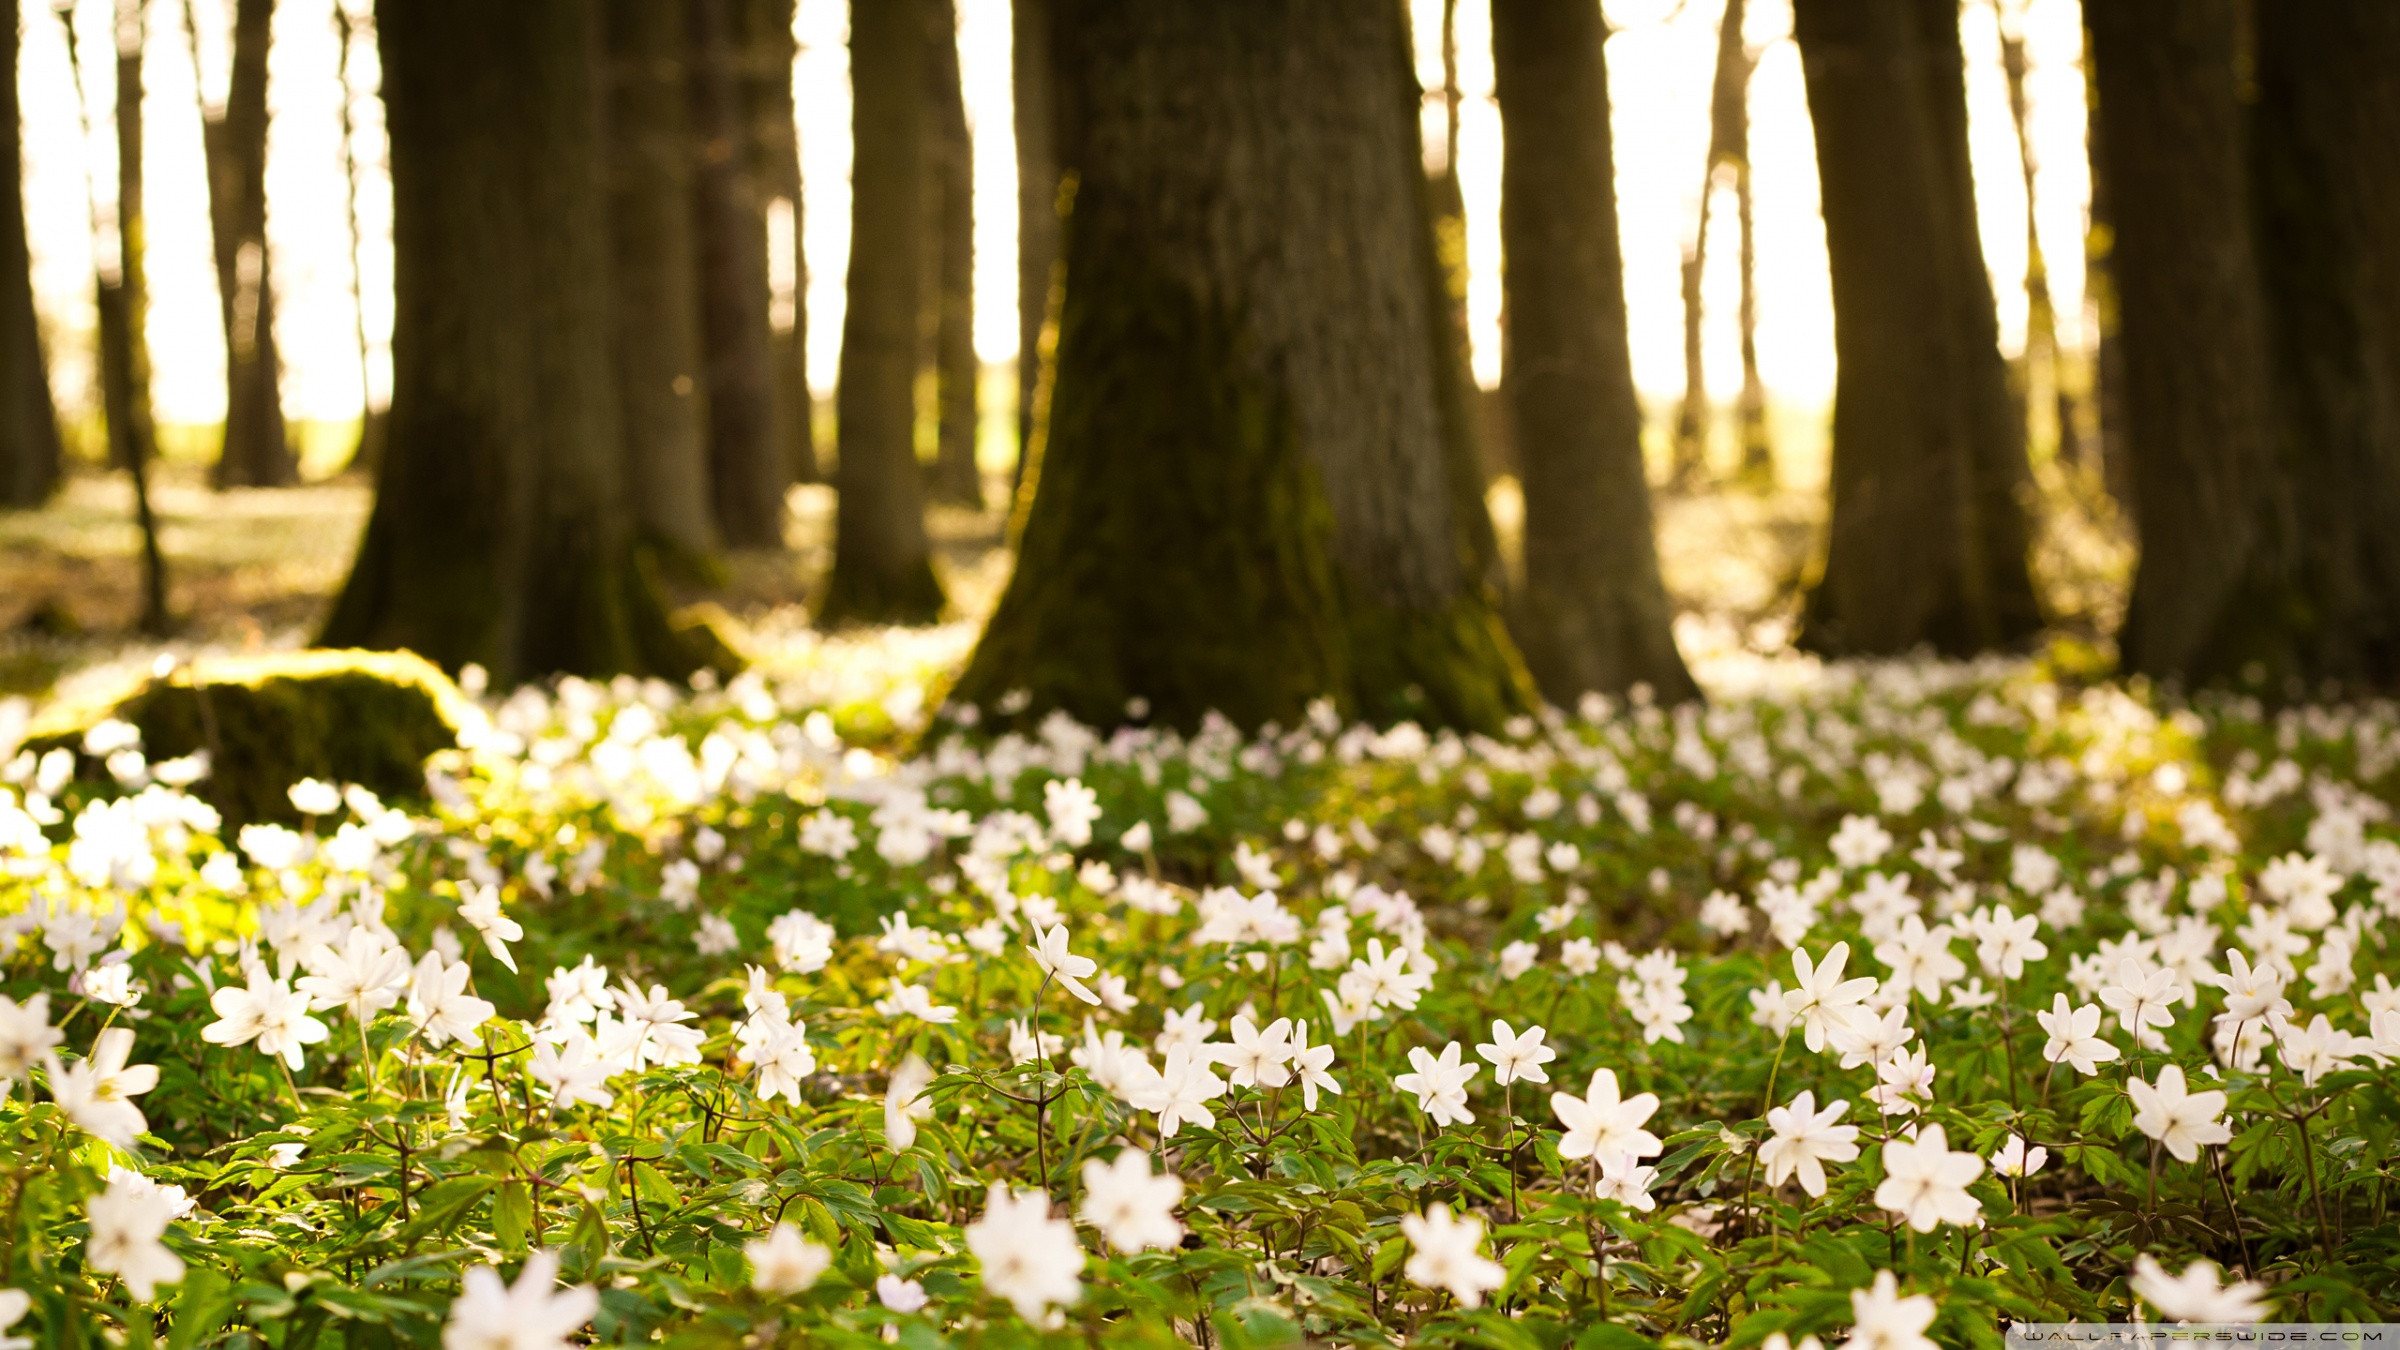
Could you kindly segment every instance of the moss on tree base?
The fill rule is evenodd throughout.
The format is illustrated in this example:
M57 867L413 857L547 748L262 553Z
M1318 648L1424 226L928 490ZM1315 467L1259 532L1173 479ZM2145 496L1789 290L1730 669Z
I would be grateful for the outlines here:
M131 688L53 708L35 721L25 744L39 752L61 746L79 751L84 731L112 716L141 729L145 752L153 763L206 750L213 771L195 790L225 815L228 831L250 822L296 820L286 789L303 778L362 785L390 801L422 800L426 757L456 743L457 730L469 715L466 697L439 668L411 653L321 650L268 656L203 660Z

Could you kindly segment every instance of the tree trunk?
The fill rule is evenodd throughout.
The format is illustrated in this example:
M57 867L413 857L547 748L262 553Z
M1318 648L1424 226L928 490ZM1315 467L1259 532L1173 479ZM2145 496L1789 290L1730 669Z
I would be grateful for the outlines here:
M413 649L451 669L479 662L503 685L556 672L688 674L691 667L633 550L609 312L610 247L598 70L601 28L596 0L381 0L377 14L390 142L397 302L390 435L360 556L320 639L326 645Z
M0 507L34 507L46 501L56 486L61 470L61 441L46 370L30 275L30 255L22 185L21 117L18 99L19 7L11 3L0 17L0 51L6 62L0 69L0 181L7 185L7 197L0 204Z
M794 292L788 327L781 313L771 314L770 354L773 372L775 442L780 446L794 482L821 482L814 435L814 405L807 374L805 215L793 76L798 50L793 32L796 0L742 0L740 44L743 52L743 88L759 202L788 201L792 215L791 262Z
M2055 308L2038 228L2037 157L2030 129L2026 84L2027 56L2021 12L2016 26L2006 20L2001 0L1994 0L1994 11L2002 46L2002 61L2025 196L2027 328L2017 387L2027 409L2036 393L2036 375L2046 384L2056 428L2056 455L2067 464L2083 464L2089 459L2081 440L2079 414L2066 359L2058 340Z
M700 270L700 310L707 396L712 497L720 535L731 548L782 548L785 493L791 481L788 459L775 441L774 390L764 216L752 172L749 127L743 117L731 0L688 0L691 124L696 143L693 172L694 222Z
M2102 480L2129 522L2138 518L2138 506L2125 439L2124 398L2126 379L2120 330L2121 318L2114 275L2115 219L2110 185L2103 153L2105 111L2100 105L2094 62L2086 56L2086 141L2090 191L2085 238L2085 286L2087 307L2093 317L2091 442L2099 454ZM2092 50L2087 11L2086 52Z
M2026 459L1996 339L1996 313L1979 243L1967 157L1963 67L1954 0L1796 0L1794 20L1815 132L1839 354L1833 433L1832 518L1826 568L1806 603L1802 641L1816 651L1844 654L1898 654L1925 644L1947 654L1967 654L2017 643L2038 629L2040 617L2027 566Z
M2102 118L2097 163L2109 186L2114 241L2109 256L2124 356L2123 435L2139 509L2140 560L2119 648L2130 671L2199 680L2230 677L2255 658L2285 664L2285 655L2256 646L2241 619L2277 591L2292 526L2289 501L2271 463L2262 304L2257 284L2235 72L2236 0L2092 0L2084 8Z
M712 501L695 242L685 5L681 0L603 0L606 58L608 206L614 283L612 348L621 408L632 525L643 538L687 566L714 553L718 540Z
M1531 702L1519 663L1475 574L1467 522L1481 498L1460 488L1436 388L1443 334L1400 10L1382 0L1245 0L1224 4L1128 6L1085 0L1059 12L1083 109L1054 390L1016 572L954 698L1030 720L1058 707L1090 722L1116 723L1138 697L1152 716L1188 728L1214 708L1244 725L1293 721L1319 696L1351 716L1491 727Z
M2391 72L2400 66L2400 13L2380 0L2320 0L2308 4L2260 6L2255 12L2257 94L2252 149L2259 263L2265 292L2274 395L2276 459L2301 523L2293 556L2299 580L2286 603L2250 616L2254 624L2280 614L2292 626L2297 675L2310 684L2328 680L2390 688L2400 676L2400 447L2400 95L2391 88Z
M1051 0L1012 0L1012 82L1018 177L1018 297L1020 342L1017 359L1018 391L1018 458L1016 475L1020 485L1035 442L1047 327L1053 318L1053 273L1059 250L1061 163L1058 155Z
M142 0L115 0L116 105L114 111L118 153L117 250L113 269L104 257L97 269L96 306L101 387L112 462L127 470L133 486L136 520L142 540L143 607L138 623L144 633L162 635L171 627L164 558L148 480L157 450L146 335L147 311L143 161L143 117L145 14Z
M355 36L349 0L333 0L332 9L338 42L337 83L342 92L339 122L345 191L345 217L348 233L351 291L361 393L359 434L345 471L363 471L371 477L380 463L387 426L387 411L373 406L371 349L364 316L363 241L357 210L360 178L356 153L357 141L351 105L353 88L349 74Z
M281 487L297 481L298 462L289 444L279 396L280 364L273 331L274 298L266 237L265 161L268 124L267 83L274 0L235 0L229 96L221 113L203 115L203 139L214 253L227 362L227 407L220 452L213 475L217 487Z
M927 133L922 46L926 39L922 8L912 2L860 6L853 11L850 35L854 133L853 220L837 404L838 467L835 560L818 616L821 623L932 621L943 608L944 596L932 570L923 514L923 475L915 450L915 381L919 362L924 232L932 226L925 208L923 144Z
M1601 13L1589 0L1493 0L1493 63L1504 122L1502 233L1513 332L1507 388L1514 406L1525 500L1524 581L1510 624L1541 691L1553 703L1569 707L1585 691L1619 693L1644 682L1668 700L1692 697L1697 691L1673 643L1669 605L1658 567L1626 327Z
M984 495L975 456L978 367L973 340L973 154L963 98L957 46L956 0L924 0L928 29L923 51L928 117L925 148L928 167L925 238L930 262L927 279L932 336L930 365L934 375L937 451L930 488L933 499L980 509Z

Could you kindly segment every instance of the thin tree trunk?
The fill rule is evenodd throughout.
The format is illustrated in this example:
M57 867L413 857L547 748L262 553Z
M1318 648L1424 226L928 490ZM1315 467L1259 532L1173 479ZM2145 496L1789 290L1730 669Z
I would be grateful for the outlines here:
M1673 440L1673 482L1688 489L1707 476L1706 453L1711 409L1704 370L1702 288L1715 191L1720 170L1730 167L1735 173L1742 202L1738 223L1745 274L1751 254L1747 204L1747 118L1746 89L1755 61L1742 39L1746 5L1743 0L1727 0L1720 21L1711 102L1710 135L1703 172L1699 216L1693 243L1683 259L1681 272L1686 390L1680 405ZM1753 349L1745 355L1745 399L1756 373ZM1751 304L1746 282L1742 304Z
M837 405L838 464L835 560L818 616L821 623L932 621L946 602L932 567L923 516L923 475L915 450L915 389L922 313L923 232L932 226L925 209L923 144L926 128L922 45L926 39L922 9L912 2L857 7L850 30L854 138L853 218Z
M2293 629L2297 676L2311 687L2324 680L2387 688L2400 681L2400 460L2400 96L2390 86L2400 62L2400 15L2381 0L2318 0L2310 4L2261 6L2255 12L2257 97L2252 106L2257 238L2273 360L2276 460L2295 497L2299 583L2285 603L2249 620L2256 626L2278 615Z
M19 5L9 4L0 20L5 65L0 65L0 178L7 186L7 198L0 202L0 507L34 507L46 501L57 484L61 468L61 440L47 376L31 282L29 245L22 187L21 120L17 89L19 49Z
M1505 133L1502 232L1513 332L1508 390L1514 406L1525 493L1525 578L1510 625L1546 698L1568 707L1585 691L1621 693L1640 683L1673 701L1698 693L1673 643L1670 606L1659 573L1627 335L1601 14L1588 0L1492 0L1493 53Z
M1831 532L1825 569L1807 602L1802 639L1816 651L1892 655L1923 645L1959 655L2010 645L2038 630L2040 617L2026 562L2025 453L1996 342L1996 313L1978 239L1966 150L1963 68L1954 0L1797 0L1794 11L1817 147L1839 352L1834 419Z
M615 283L612 348L622 413L632 520L638 534L687 566L714 553L718 540L711 493L696 251L694 239L686 8L682 0L603 0L607 81L609 218Z
M288 441L279 392L280 363L273 330L274 298L266 236L265 160L268 123L267 84L274 0L235 0L230 79L225 107L213 114L203 109L203 141L214 252L227 364L226 420L213 477L217 487L275 487L297 482L298 463ZM196 86L200 75L196 10L187 0L184 13L191 41Z
M959 72L956 0L924 0L928 27L924 52L928 120L926 146L929 173L925 235L931 264L928 273L937 436L937 454L929 490L933 499L980 509L984 495L975 456L979 371L973 343L973 155Z
M338 45L337 80L342 93L339 118L345 188L344 205L348 233L354 325L361 392L359 436L345 469L373 473L380 462L387 426L387 412L373 405L371 350L364 311L363 238L357 208L360 185L353 114L350 68L355 32L348 0L331 0Z
M2115 230L2111 188L2103 153L2105 111L2100 103L2094 62L2086 57L2086 145L2091 185L2084 245L2086 306L2093 318L2092 399L2088 425L2091 445L2098 450L2103 481L2120 509L2130 521L2138 516L2138 502L2126 440L2124 399L2126 387L2120 309L2114 275ZM2093 50L2087 23L2086 52Z
M756 189L735 48L732 0L688 0L692 130L695 137L694 218L701 278L700 296L713 504L721 539L734 548L782 548L785 491L792 480L788 458L775 441L774 386L764 216Z
M751 129L750 142L759 202L766 205L778 200L790 203L793 301L788 327L780 314L772 316L770 346L774 391L774 435L795 482L821 482L814 435L814 406L807 375L805 219L800 148L792 77L798 50L793 28L797 0L742 0L743 89Z
M1082 128L1054 389L1016 572L953 698L1026 722L1058 707L1090 722L1115 723L1138 697L1153 718L1192 727L1212 708L1245 725L1294 721L1320 696L1346 715L1491 727L1530 703L1523 672L1475 573L1466 520L1481 498L1461 489L1436 387L1443 331L1400 9L1381 0L1250 0L1210 5L1123 5L1087 0L1057 13L1072 48Z
M1057 151L1057 113L1052 55L1051 0L1011 0L1013 116L1018 174L1018 301L1020 340L1017 358L1018 394L1018 458L1015 472L1019 486L1034 447L1045 353L1045 333L1053 317L1053 274L1059 247L1061 164Z
M2289 500L2271 462L2263 305L2258 286L2235 76L2237 0L2088 0L2085 11L2101 118L2096 165L2109 185L2114 245L2109 254L2124 354L2123 433L2139 508L2140 561L2119 646L2130 671L2197 680L2231 678L2254 659L2286 667L2288 656L2257 645L2240 621L2285 588L2288 545L2295 529Z
M2056 455L2067 464L2081 464L2087 459L2080 435L2080 420L2065 356L2057 338L2056 313L2038 227L2038 161L2030 128L2026 86L2027 58L2023 29L2008 20L2003 0L1992 0L2002 47L2002 60L2025 195L2027 329L2017 382L2020 395L2029 409L2038 386L2049 392L2056 428Z
M611 348L608 212L598 73L602 32L596 0L381 0L377 15L390 134L397 303L390 438L361 552L321 639L326 645L411 648L452 669L480 662L502 686L556 672L687 674L692 666L634 552L625 494L622 428Z
M1758 359L1753 192L1746 133L1747 86L1744 82L1740 115L1744 123L1744 145L1735 180L1740 294L1737 318L1743 380L1737 411L1741 451L1741 478L1753 488L1771 491L1776 484L1777 472L1766 395Z

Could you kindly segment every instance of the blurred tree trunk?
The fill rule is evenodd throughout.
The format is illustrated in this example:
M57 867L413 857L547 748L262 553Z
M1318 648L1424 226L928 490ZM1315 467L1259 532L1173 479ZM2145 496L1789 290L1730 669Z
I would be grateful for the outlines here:
M5 65L0 67L0 173L9 193L0 206L0 507L33 507L47 501L61 474L62 446L46 368L31 282L28 234L24 206L20 109L18 100L19 6L10 4L0 19Z
M778 199L790 203L793 293L789 327L779 313L771 315L770 353L773 372L775 441L781 448L794 482L822 482L814 438L814 404L807 377L806 306L808 275L805 253L803 184L793 79L798 47L793 31L797 0L742 0L740 20L744 100L749 119L753 172L762 209Z
M1756 61L1742 40L1746 6L1743 0L1727 0L1720 20L1710 113L1710 136L1703 174L1699 216L1693 244L1683 259L1681 277L1684 326L1686 385L1673 438L1673 483L1688 489L1707 477L1706 452L1711 408L1705 380L1702 285L1716 183L1721 169L1730 169L1737 194L1737 222L1743 279L1742 314L1755 315L1750 288L1754 252L1749 230L1749 184L1746 89ZM1743 318L1744 370L1743 418L1744 464L1748 468L1753 429L1763 434L1763 386L1758 385L1752 320Z
M1963 70L1955 0L1796 0L1794 21L1815 131L1840 359L1834 413L1831 530L1824 573L1807 598L1802 641L1816 651L1844 654L1897 654L1925 644L1952 655L2010 646L2038 630L2041 620L2027 565L2026 458L1997 343L1995 306L1979 243L1967 157Z
M2085 290L2093 324L2092 404L2089 423L2092 446L2098 450L2103 481L2129 522L2138 516L2138 501L2126 446L2124 400L2126 382L2114 259L2116 233L2112 193L2103 155L2105 112L2099 101L2095 63L2086 56L2086 145L2091 185L2085 239ZM2090 53L2093 43L2087 25L2085 50Z
M1054 387L1016 572L953 697L1027 722L1056 707L1102 725L1120 721L1138 698L1151 716L1188 728L1213 708L1245 725L1294 721L1320 696L1346 715L1488 728L1529 706L1531 690L1477 573L1468 517L1483 507L1454 471L1467 463L1437 404L1443 329L1401 9L1382 0L1252 0L1206 5L1126 5L1085 0L1057 9L1061 69L1073 68L1081 130Z
M2244 163L2242 116L2235 87L2237 0L2089 0L2084 9L2102 119L2096 161L2109 186L2113 244L2109 252L2124 360L2123 433L2139 509L2140 561L2119 646L2130 671L2203 680L2231 677L2252 659L2283 657L2260 648L2244 619L2283 590L2293 527L2288 494L2272 466L2263 325Z
M818 616L820 623L928 622L939 616L945 598L932 570L923 513L923 480L915 446L915 383L919 362L925 231L932 228L924 199L924 137L928 135L922 49L926 38L923 6L907 1L854 8L850 32L854 144L853 215L837 402L838 465L835 560Z
M298 462L289 444L279 394L280 361L273 332L274 298L267 245L265 176L268 123L268 64L275 0L235 0L231 69L226 104L220 113L203 115L203 138L216 271L227 360L227 410L214 480L219 487L288 485L298 480ZM187 24L195 13L186 3Z
M2038 160L2030 127L2026 85L2027 59L2022 3L2012 19L2004 0L1992 0L2001 43L2002 61L2025 196L2027 327L2023 353L2018 363L2017 388L2022 405L2030 410L2038 376L2049 394L2056 431L2056 456L2066 464L2086 464L2090 459L2081 440L2081 420L2066 357L2058 343L2056 313L2038 226Z
M349 9L351 0L333 0L332 8L339 51L337 59L337 84L343 92L339 120L345 191L344 206L348 237L355 340L360 369L361 395L359 436L344 471L363 470L371 476L380 462L389 412L373 406L371 351L364 310L363 239L357 212L359 182L350 72L356 28Z
M712 504L695 242L685 0L603 0L607 82L609 220L613 268L612 346L622 414L632 521L639 534L687 567L713 554L719 542Z
M480 662L502 686L554 672L687 674L692 667L633 548L610 317L610 240L598 73L602 32L597 0L380 0L377 17L390 141L397 302L390 435L361 552L321 637L323 645L413 649L449 668Z
M1511 628L1545 697L1565 707L1586 691L1619 693L1644 682L1669 701L1698 694L1672 640L1670 607L1659 572L1628 344L1601 12L1590 0L1492 0L1493 55L1505 134L1501 229L1513 330L1509 379L1525 498L1524 584L1515 599Z
M752 169L750 127L742 113L742 89L735 42L733 0L688 0L691 128L695 139L693 213L700 273L700 306L713 504L721 538L731 548L782 548L785 494L792 478L788 458L775 439L775 399L764 215Z
M964 105L957 42L956 0L924 0L928 29L923 52L928 116L925 145L928 172L924 238L928 253L927 284L937 433L937 453L929 492L934 500L980 508L984 498L975 456L978 396L978 365L973 342L973 151Z
M2400 9L2380 0L2317 0L2256 8L2252 155L2259 260L2272 358L2275 455L2299 519L2295 556L2299 584L2283 604L2249 617L2254 625L2281 615L2293 628L2296 666L2280 674L2390 688L2400 677L2400 452L2400 87Z
M1044 333L1051 320L1053 277L1059 246L1061 163L1058 151L1057 101L1052 57L1051 0L1011 0L1013 115L1018 173L1018 298L1020 341L1017 359L1018 393L1018 458L1015 474L1020 486L1037 432L1038 407L1045 355Z
M101 386L112 463L127 470L134 489L136 519L143 541L143 606L138 624L145 633L162 634L171 626L164 559L150 489L150 475L158 454L146 336L147 313L143 160L143 105L146 16L142 0L115 0L116 102L114 112L118 154L117 255L112 268L104 257L97 268L96 311Z

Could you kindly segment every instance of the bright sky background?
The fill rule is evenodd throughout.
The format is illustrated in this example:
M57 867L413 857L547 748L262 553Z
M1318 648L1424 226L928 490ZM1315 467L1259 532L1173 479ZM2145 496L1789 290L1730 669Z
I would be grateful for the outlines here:
M363 31L371 0L280 0L270 72L269 229L288 410L297 418L354 418L363 382L338 120L346 97L358 125L367 379L378 403L389 393L390 211L372 41L355 43L347 91L338 77L333 5L347 3ZM1679 262L1696 223L1719 4L1706 0L1606 0L1619 199L1636 380L1646 393L1671 397L1683 388ZM82 136L62 29L49 4L26 4L20 76L35 280L62 404L89 404L93 214L85 184L96 183L103 240L113 238L113 0L76 0L93 137ZM1750 0L1745 39L1762 54L1750 95L1762 376L1777 399L1821 403L1833 387L1832 327L1810 130L1787 0ZM223 415L223 353L208 233L198 110L182 0L151 0L145 101L152 359L161 420L207 422ZM849 105L844 0L799 0L796 82L803 145L811 384L829 394L838 360L848 237ZM2039 162L2040 231L2065 339L2082 340L2082 237L2088 196L2078 0L1999 0L2029 36L2029 104ZM977 350L987 362L1015 356L1015 198L1007 0L959 0L962 69L976 152ZM1999 14L1991 0L1969 0L1964 14L1973 154L1985 252L1999 300L2003 347L2015 352L2023 336L2024 193L1999 59ZM1462 184L1468 208L1469 306L1477 377L1497 380L1501 300L1497 211L1502 130L1492 98L1486 0L1460 0ZM1709 386L1723 398L1739 391L1731 196L1725 190L1703 287ZM190 0L199 17L202 93L222 100L232 0ZM1439 85L1438 0L1414 0L1422 76Z

